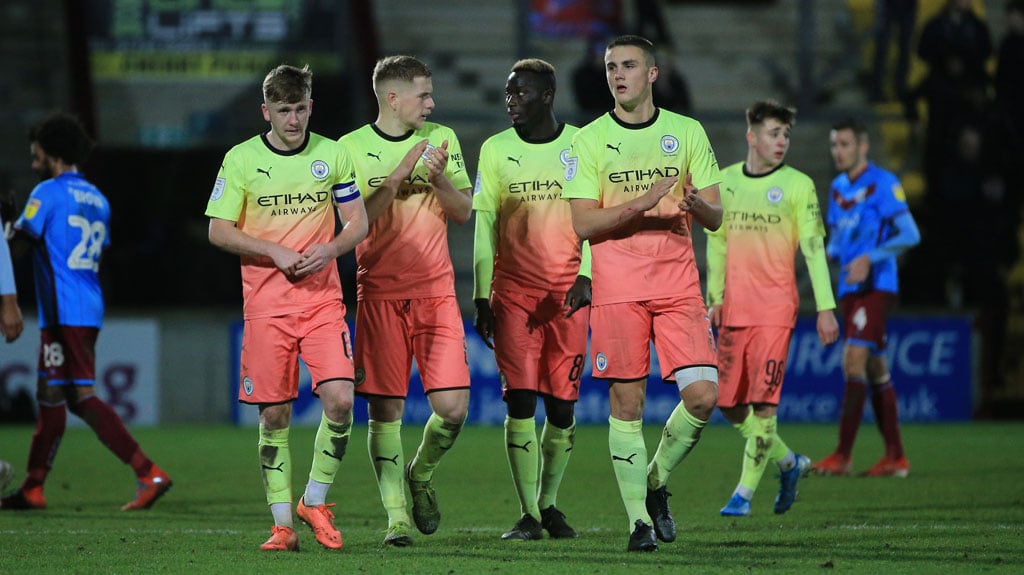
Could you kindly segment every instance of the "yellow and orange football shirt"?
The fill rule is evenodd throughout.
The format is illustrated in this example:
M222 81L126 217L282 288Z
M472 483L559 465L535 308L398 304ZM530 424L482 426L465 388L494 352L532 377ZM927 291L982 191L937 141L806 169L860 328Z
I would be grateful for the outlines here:
M794 327L799 308L799 297L796 283L795 258L798 245L819 246L814 253L804 253L812 279L824 273L824 281L813 281L818 310L833 309L835 304L823 250L824 227L813 181L803 173L784 164L767 174L754 176L746 173L742 161L722 170L721 198L723 209L723 225L708 237L708 305L722 304L722 325L733 327L764 326Z
M540 296L552 292L566 292L571 288L580 270L581 251L579 239L573 229L569 204L562 200L563 181L571 140L578 128L564 124L553 137L543 142L524 141L512 127L487 139L481 148L473 205L476 211L495 213L497 218L497 248L493 264L493 288L520 291ZM477 277L477 298L488 298L491 285Z
M600 305L684 296L702 297L699 275L693 251L691 217L678 210L686 174L692 174L692 183L698 190L718 184L720 177L717 161L704 129L696 120L658 108L653 118L643 124L626 124L610 113L602 116L579 130L574 138L566 170L563 198L596 199L599 207L610 207L622 204L646 192L656 180L677 175L679 181L672 191L652 210L609 232L590 239L592 256L593 304Z
M447 234L447 219L428 179L428 168L419 160L410 177L402 182L395 198L387 210L371 223L367 237L356 246L357 270L357 299L384 300L454 296L454 272L450 258ZM439 147L447 140L449 157L445 173L455 188L461 190L472 188L458 139L449 127L426 121L423 127L399 137L390 137L370 123L346 135L339 140L349 152L354 162L357 184L366 199L370 198L398 165L410 148L424 138L432 145Z
M357 193L352 164L344 148L335 141L309 132L305 145L295 150L286 152L274 149L261 134L232 147L225 155L205 212L207 216L235 222L238 228L249 235L277 243L301 253L312 244L330 242L335 236L335 197L347 198ZM241 256L244 319L287 315L315 308L328 301L343 298L336 261L317 273L293 282L277 269L270 258Z

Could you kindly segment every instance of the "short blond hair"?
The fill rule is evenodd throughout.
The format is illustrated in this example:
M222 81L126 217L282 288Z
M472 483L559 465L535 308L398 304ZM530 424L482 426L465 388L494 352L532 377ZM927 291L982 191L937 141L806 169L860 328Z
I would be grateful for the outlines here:
M373 71L372 80L374 92L378 94L379 87L382 83L393 80L397 80L411 83L417 77L431 78L432 72L427 65L415 57L406 55L394 55L382 58L377 61Z

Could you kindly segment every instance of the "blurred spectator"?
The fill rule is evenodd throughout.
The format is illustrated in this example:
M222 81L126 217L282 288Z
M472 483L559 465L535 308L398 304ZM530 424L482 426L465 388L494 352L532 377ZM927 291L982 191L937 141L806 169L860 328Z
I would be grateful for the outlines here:
M1017 158L1024 152L1024 92L1024 0L1010 0L1006 5L1006 35L1000 45L995 82L997 109L1008 121L1014 137L1010 144Z
M658 0L633 0L634 20L631 33L646 37L656 46L672 49L673 44L672 37L668 30L662 7L662 2ZM654 104L658 104L657 99Z
M675 64L675 58L671 48L666 46L659 46L656 61L659 72L658 81L653 84L653 102L658 107L689 116L692 112L692 102L688 84L684 75Z
M1007 281L1009 271L1015 257L1016 212L1011 210L1004 177L1007 168L1001 162L998 124L991 122L987 125L968 122L958 128L956 152L944 162L937 195L929 204L942 207L938 232L932 239L942 246L940 252L948 258L945 263L950 273L947 288L947 303L954 308L964 307L974 313L977 328L982 337L980 371L982 382L987 386L993 384L1001 363L1006 331L1005 319L1009 308Z
M1017 228L1016 242L1018 257L1014 265L1009 269L1006 284L1006 289L1008 298L1007 313L1003 326L1005 336L1004 341L1005 349L1024 349L1024 226ZM999 372L1003 382L1006 386L1024 392L1024 354L1016 353L1003 353Z
M604 60L605 48L607 41L604 37L592 37L586 42L585 51L581 59L573 69L573 91L578 113L577 123L582 126L612 109L614 102L607 83Z
M623 0L529 0L529 25L532 32L539 35L549 37L581 37L614 36L621 33L623 17Z
M1001 167L997 162L989 135L981 124L967 122L956 128L956 151L946 159L940 172L939 184L930 197L928 204L937 208L936 221L939 232L932 237L933 241L942 246L940 253L946 254L957 284L950 286L949 303L955 307L962 305L977 307L991 302L1004 287L999 272L1011 258L1013 214L1004 207L1006 196Z
M897 59L893 74L892 90L897 99L902 100L907 96L907 82L911 50L911 42L916 21L918 4L916 0L875 0L874 55L870 96L872 102L886 101L884 83L891 44L890 39L892 30L897 29Z
M968 121L979 121L985 112L990 81L984 65L992 53L991 36L986 22L973 12L971 0L948 0L944 8L925 24L918 45L918 56L928 64L928 73L925 79L905 100L907 119L913 123L917 123L917 99L926 99L928 120L925 132L924 165L927 193L932 194L940 185L939 177L948 159L956 154L957 142L956 128ZM925 222L924 228L944 233Z
M1008 244L1000 263L1005 267L1005 272L1000 278L999 287L1002 291L998 301L1004 305L993 314L992 334L990 338L994 352L990 362L995 365L993 383L997 385L1009 383L1024 385L1024 363L1019 354L1007 353L1006 349L1020 349L1024 311L1024 292L1021 288L1024 276L1024 227L1021 223L1022 192L1024 192L1024 173L1019 168L1020 159L1024 156L1024 43L1024 0L1008 0L1005 9L1006 35L1000 44L995 79L996 100L994 125L1000 128L1001 141L994 142L989 149L1002 161L1003 189L1004 196L1001 214L1006 221L1006 231L994 240L1001 245Z

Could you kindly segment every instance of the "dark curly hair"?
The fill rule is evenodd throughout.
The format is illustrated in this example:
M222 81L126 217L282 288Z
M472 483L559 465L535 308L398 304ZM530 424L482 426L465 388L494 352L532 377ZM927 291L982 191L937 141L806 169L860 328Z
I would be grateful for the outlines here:
M88 157L94 146L94 142L89 136L77 118L70 114L62 112L55 112L47 116L32 126L29 131L29 141L37 144L49 156L61 159L65 164L76 165L83 163Z

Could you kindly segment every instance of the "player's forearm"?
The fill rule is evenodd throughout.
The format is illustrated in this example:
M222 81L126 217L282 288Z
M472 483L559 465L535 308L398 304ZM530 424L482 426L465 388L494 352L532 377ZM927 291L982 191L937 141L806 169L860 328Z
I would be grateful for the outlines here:
M466 223L472 215L472 190L468 188L462 190L456 189L449 179L442 172L432 182L434 189L434 193L448 218L458 224Z
M16 290L11 253L6 238L0 238L0 295L15 294Z
M588 240L594 237L610 231L641 215L645 211L633 204L638 201L634 199L629 202L608 208L597 208L597 203L588 200L571 200L573 228L580 240ZM580 204L584 201L590 205Z
M271 257L271 251L276 244L252 236L238 229L234 222L217 218L211 218L208 238L211 244L223 250L236 255L251 257Z
M343 223L341 230L331 242L332 246L336 253L335 258L339 257L353 250L367 235L369 225L365 210L362 206L345 206L338 211Z
M20 318L20 308L17 302L17 295L14 293L0 295L0 307L5 323L7 323L9 318Z
M396 195L401 184L401 180L390 177L371 193L364 195L364 205L367 216L368 223L371 224L383 214L390 206Z
M831 231L828 242L827 241L825 251L826 259L830 261L834 261L838 259L838 255L837 248L835 244L835 233Z
M707 272L707 305L720 305L724 298L725 272L727 248L726 239L721 233L707 235L706 250Z
M691 211L697 221L706 229L711 231L715 231L719 229L721 225L723 217L723 210L721 204L719 188L718 184L699 190L698 195L703 201L694 204Z
M339 257L355 249L356 245L366 237L368 228L365 221L357 222L353 222L346 224L330 243L332 248L335 253L335 258Z
M21 312L17 302L16 294L4 294L0 299L0 329L3 333L4 339L8 342L12 342L19 337L23 329L23 320Z
M811 281L817 312L835 309L836 305L831 284L831 279L822 238L818 237L813 237L801 240L800 244Z
M581 244L581 260L578 272L578 276L589 278L592 278L592 254L589 241L583 241Z
M903 213L895 221L896 234L867 254L873 265L890 257L897 257L916 245L920 242L920 233L915 221L909 213Z
M477 211L477 217L475 225L474 250L473 254L474 292L474 300L489 299L493 279L494 263L498 235L496 227L496 213L489 211Z
M721 206L707 204L703 204L697 209L691 211L698 222L706 229L711 231L715 231L719 229L722 223L723 213Z

